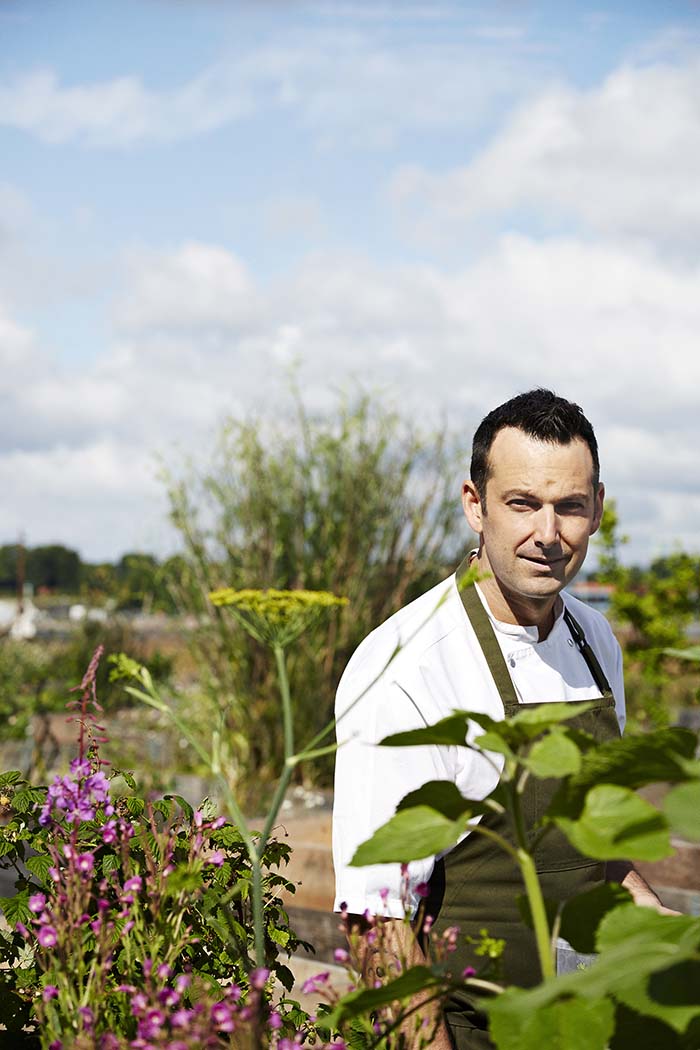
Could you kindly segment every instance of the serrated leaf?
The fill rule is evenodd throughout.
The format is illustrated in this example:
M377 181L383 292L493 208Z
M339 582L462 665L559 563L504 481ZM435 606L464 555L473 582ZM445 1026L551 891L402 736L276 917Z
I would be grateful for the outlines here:
M11 771L7 771L0 774L0 788L4 788L6 786L15 784L23 779L23 775L20 771L12 770Z
M53 865L53 860L49 855L38 853L27 858L25 862L27 869L34 874L43 882L47 881L49 868Z
M666 796L662 806L673 831L691 841L700 841L700 781L695 781L675 786Z
M270 940L282 947L286 947L290 938L290 932L287 930L271 927L267 929L267 934Z
M602 783L588 792L580 818L574 821L563 817L555 818L555 823L579 851L592 858L602 860L624 859L639 860L658 860L673 854L666 818L656 808L627 788Z
M29 893L29 889L25 889L10 897L0 897L0 908L9 926L13 928L17 922L27 923L31 918L31 913L28 905Z
M560 777L576 773L581 769L581 753L576 744L561 731L555 730L535 742L526 758L521 757L520 762L536 776L541 778Z
M127 809L130 815L138 817L144 812L145 806L145 801L141 798L137 796L127 796L124 800Z
M11 841L2 835L2 829L0 829L0 857L4 856L15 851L16 849L16 842Z
M12 799L12 807L15 812L22 813L27 812L32 809L38 804L43 803L46 797L46 790L42 788L26 787L16 792Z
M606 1050L614 1025L614 1005L608 1000L591 1001L577 997L554 1001L533 1013L527 1008L527 994L513 988L487 1004L490 1035L499 1050L559 1050Z
M103 875L107 875L110 872L119 868L120 864L120 857L110 853L105 855L102 859L102 871Z
M625 889L615 883L604 883L593 889L569 899L564 905L561 916L560 934L578 952L588 954L595 952L596 948L595 936L600 923L605 915L614 908L631 902L631 896Z
M465 830L466 818L453 821L427 806L419 806L411 809L400 811L373 834L371 838L359 846L350 863L355 866L394 862L404 863L434 855L454 845Z

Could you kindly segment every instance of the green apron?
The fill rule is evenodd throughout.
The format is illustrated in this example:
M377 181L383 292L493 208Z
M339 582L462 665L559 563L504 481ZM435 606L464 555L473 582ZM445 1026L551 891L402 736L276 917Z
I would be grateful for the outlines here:
M449 927L459 926L458 947L450 957L452 971L459 974L466 966L481 967L484 961L465 940L467 935L479 939L481 929L507 942L502 959L502 978L509 984L529 987L542 980L533 932L521 921L516 898L525 892L520 871L512 857L486 836L472 833L436 863L430 882L430 893L420 912L434 916L433 930L439 934ZM559 830L551 827L535 846L533 854L545 898L561 901L603 883L606 866L578 853ZM563 615L573 639L587 663L602 696L589 709L574 716L567 724L587 732L599 741L620 736L611 689L596 657L568 609ZM520 704L493 628L473 585L461 590L462 600L501 697L507 718L526 705ZM445 1004L445 1017L456 1050L492 1050L485 1014L477 1010L467 994L459 991ZM530 777L522 797L524 822L534 838L537 822L547 808L559 782L556 778L544 780ZM487 813L480 822L513 842L510 816ZM465 692L464 707L469 708L469 697ZM574 711L581 701L569 701Z

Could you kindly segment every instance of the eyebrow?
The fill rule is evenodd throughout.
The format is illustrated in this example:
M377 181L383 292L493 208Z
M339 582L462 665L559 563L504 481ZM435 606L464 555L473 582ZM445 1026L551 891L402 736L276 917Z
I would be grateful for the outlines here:
M515 497L522 497L540 501L541 497L532 491L523 489L511 489L502 494L502 499L507 499ZM558 499L554 502L559 503L575 500L585 501L589 497L590 493L573 492L575 493L569 493Z

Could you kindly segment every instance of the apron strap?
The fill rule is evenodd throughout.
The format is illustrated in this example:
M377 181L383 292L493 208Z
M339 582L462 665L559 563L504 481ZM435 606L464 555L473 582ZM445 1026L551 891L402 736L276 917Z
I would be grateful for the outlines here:
M594 651L587 640L583 630L569 610L565 606L564 619L575 643L582 655L602 696L612 693L611 687Z
M463 587L461 583L471 567L468 555L460 565L456 573L457 585L463 605L482 650L495 683L504 704L518 704L519 702L509 671L493 627L474 585L470 583ZM564 619L574 641L589 669L594 681L602 696L613 693L594 651L587 640L583 630L565 605Z
M458 588L464 608L481 648L501 698L504 704L519 704L518 698L501 649L491 622L473 583L462 587L461 582L470 568L468 556L458 568L456 575Z

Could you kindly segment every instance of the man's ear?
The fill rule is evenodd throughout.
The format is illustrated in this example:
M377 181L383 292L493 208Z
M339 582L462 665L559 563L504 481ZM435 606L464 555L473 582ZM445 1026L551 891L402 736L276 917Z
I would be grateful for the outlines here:
M475 485L471 480L466 480L463 485L462 490L462 503L464 512L470 527L475 534L480 535L483 531L482 519L484 514L480 497Z
M590 534L593 535L598 529L602 519L604 507L605 489L602 483L598 487L598 492L595 499L594 513L592 526Z

